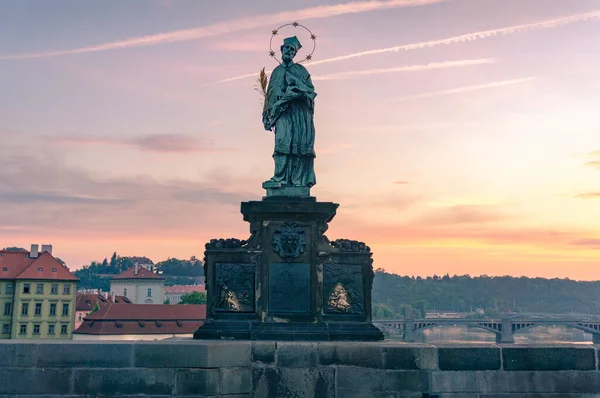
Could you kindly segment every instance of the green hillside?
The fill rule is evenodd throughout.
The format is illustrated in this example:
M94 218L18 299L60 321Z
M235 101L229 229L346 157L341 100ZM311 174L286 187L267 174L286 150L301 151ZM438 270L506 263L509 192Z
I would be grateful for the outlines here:
M422 316L427 311L440 311L471 312L481 308L487 317L495 317L506 311L532 313L565 314L569 313L596 314L600 309L600 282L582 282L565 279L551 279L502 276L498 277L445 276L441 277L435 276L426 278L401 276L377 270L375 274L372 299L373 303L373 317L379 319L405 316L407 312L414 317Z

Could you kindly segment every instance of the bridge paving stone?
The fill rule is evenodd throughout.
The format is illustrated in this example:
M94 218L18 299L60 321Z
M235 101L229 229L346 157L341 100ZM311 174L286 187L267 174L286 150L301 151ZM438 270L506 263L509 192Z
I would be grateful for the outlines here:
M395 370L386 370L384 376L384 391L407 392L430 391L430 383L429 372L425 371Z
M32 368L28 369L24 368L9 368L0 370L0 388L3 393L10 394L49 394L67 394L71 393L71 382L73 374L73 369L48 369Z
M382 348L384 355L384 369L410 370L438 369L438 350L433 345L417 344L395 344L393 345L383 345Z
M335 397L335 369L332 367L321 367L308 369L304 368L284 368L256 367L252 369L253 375L253 387L254 397L279 397L308 398L326 398Z
M291 343L285 342L277 344L277 360L276 365L280 367L291 367L304 368L315 367L319 362L318 352L316 343Z
M384 367L382 347L380 343L362 343L358 344L346 343L326 343L318 345L319 361L320 365L331 365L354 366L382 369Z
M441 345L436 345L438 354L439 370L454 371L494 370L501 370L501 352L500 347L496 346L484 345L480 346L466 345L457 346Z
M133 364L133 344L130 342L103 342L100 350L96 342L72 341L67 345L59 341L55 342L44 342L37 345L37 361L36 365L39 367L89 367L112 368L131 367Z
M118 370L106 368L90 368L80 369L74 368L74 387L73 392L77 394L89 394L93 396L104 395L124 395L128 394L163 395L169 395L173 393L173 387L175 383L175 377L173 369L155 369L127 368Z
M341 366L337 368L336 377L336 384L338 388L345 388L357 390L380 391L384 391L384 371L380 369L375 369Z
M536 370L540 371L567 370L596 370L596 351L593 347L563 346L514 346L502 346L502 354L504 370L513 371Z
M0 340L0 368L29 367L35 366L36 353L38 342L24 342L14 343L13 340Z
M251 360L251 342L237 341L184 340L171 342L165 344L159 341L153 342L140 342L134 344L134 367L140 367L157 368L161 367L172 368L215 368L223 366L239 367L244 366L250 366Z
M251 353L251 360L253 363L258 362L266 364L274 364L275 360L275 355L277 342L252 342Z
M222 394L235 394L250 393L252 389L252 371L248 368L220 368L220 385L219 392Z

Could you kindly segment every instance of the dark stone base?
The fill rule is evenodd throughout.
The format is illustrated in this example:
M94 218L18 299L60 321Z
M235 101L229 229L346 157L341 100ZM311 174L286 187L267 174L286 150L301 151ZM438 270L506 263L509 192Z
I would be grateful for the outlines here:
M383 333L374 325L367 323L343 323L339 322L323 323L263 323L247 321L243 322L229 321L208 321L194 333L194 339L210 340L221 339L250 340L304 341L380 341L384 339Z
M193 339L212 340L225 339L250 340L251 321L245 321L237 322L233 321L208 321L195 331Z

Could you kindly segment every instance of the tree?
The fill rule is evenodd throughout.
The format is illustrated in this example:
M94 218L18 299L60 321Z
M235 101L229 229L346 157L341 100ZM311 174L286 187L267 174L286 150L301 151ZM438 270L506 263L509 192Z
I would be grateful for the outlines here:
M206 304L206 294L207 293L194 291L195 292L186 293L181 296L181 300L179 304Z
M168 298L164 300L163 303L164 304L172 304L170 302L170 298L169 300Z
M19 252L19 251L23 252L28 251L24 248L18 247L6 247L2 250L9 251L14 251Z
M93 314L100 310L100 307L98 302L97 301L91 312L91 314Z
M117 254L115 251L111 257L109 265L110 265L111 270L117 270Z

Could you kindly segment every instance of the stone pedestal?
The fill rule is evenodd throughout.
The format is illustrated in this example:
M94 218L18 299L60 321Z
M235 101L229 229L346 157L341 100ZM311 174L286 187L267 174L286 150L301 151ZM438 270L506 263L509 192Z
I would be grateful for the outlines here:
M308 340L312 341L351 340L373 341L383 339L383 335L371 322L371 293L373 277L372 252L364 243L342 239L331 241L323 234L336 213L338 204L329 202L317 202L315 198L267 197L262 201L242 202L241 209L245 221L249 222L251 235L247 240L229 239L214 239L206 244L205 265L207 296L207 321L193 336L197 339Z

